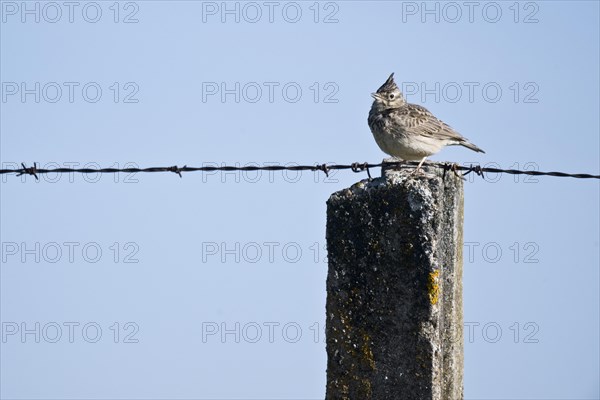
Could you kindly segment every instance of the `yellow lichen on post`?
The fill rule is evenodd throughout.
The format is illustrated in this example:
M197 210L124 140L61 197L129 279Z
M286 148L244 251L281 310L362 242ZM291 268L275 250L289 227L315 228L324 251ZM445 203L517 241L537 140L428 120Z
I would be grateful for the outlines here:
M439 299L439 292L440 290L438 281L438 277L440 272L439 269L434 271L429 274L428 288L430 303L433 305L437 304L437 303Z
M371 340L368 334L364 333L363 334L363 344L362 349L363 355L369 366L372 370L375 370L375 362L372 350L371 351L370 342Z

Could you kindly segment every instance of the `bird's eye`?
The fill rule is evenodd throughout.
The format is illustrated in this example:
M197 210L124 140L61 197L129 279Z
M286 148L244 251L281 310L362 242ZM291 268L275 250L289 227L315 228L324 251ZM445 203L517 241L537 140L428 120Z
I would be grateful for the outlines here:
M393 93L389 95L389 99L392 100L393 100L395 96Z

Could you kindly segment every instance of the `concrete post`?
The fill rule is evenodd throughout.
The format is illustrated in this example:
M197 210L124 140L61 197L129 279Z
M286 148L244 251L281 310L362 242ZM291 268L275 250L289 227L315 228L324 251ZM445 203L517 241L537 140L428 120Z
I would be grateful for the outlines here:
M362 181L349 188L332 194L327 204L327 241L329 266L327 282L326 329L327 351L327 399L454 400L463 398L463 321L462 298L463 196L463 181L453 173L425 166L423 171L431 176L409 176L413 169L384 172L383 176L370 182Z

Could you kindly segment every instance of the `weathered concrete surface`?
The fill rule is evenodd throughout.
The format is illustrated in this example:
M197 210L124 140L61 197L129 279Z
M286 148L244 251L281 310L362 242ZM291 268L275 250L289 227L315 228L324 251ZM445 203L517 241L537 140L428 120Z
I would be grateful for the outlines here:
M443 179L443 170L424 166L424 171L431 176L409 176L413 169L385 172L385 176L369 182L363 181L331 195L327 209L327 239L329 268L327 282L326 330L328 359L327 368L327 399L453 400L463 398L463 326L462 295L463 181L449 171Z

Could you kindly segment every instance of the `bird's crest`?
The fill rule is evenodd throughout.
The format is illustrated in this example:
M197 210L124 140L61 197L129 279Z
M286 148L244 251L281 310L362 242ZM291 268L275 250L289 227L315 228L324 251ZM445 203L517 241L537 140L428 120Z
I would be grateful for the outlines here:
M377 90L377 93L388 92L390 92L398 88L396 84L393 79L394 73L391 73L391 74L384 84Z

